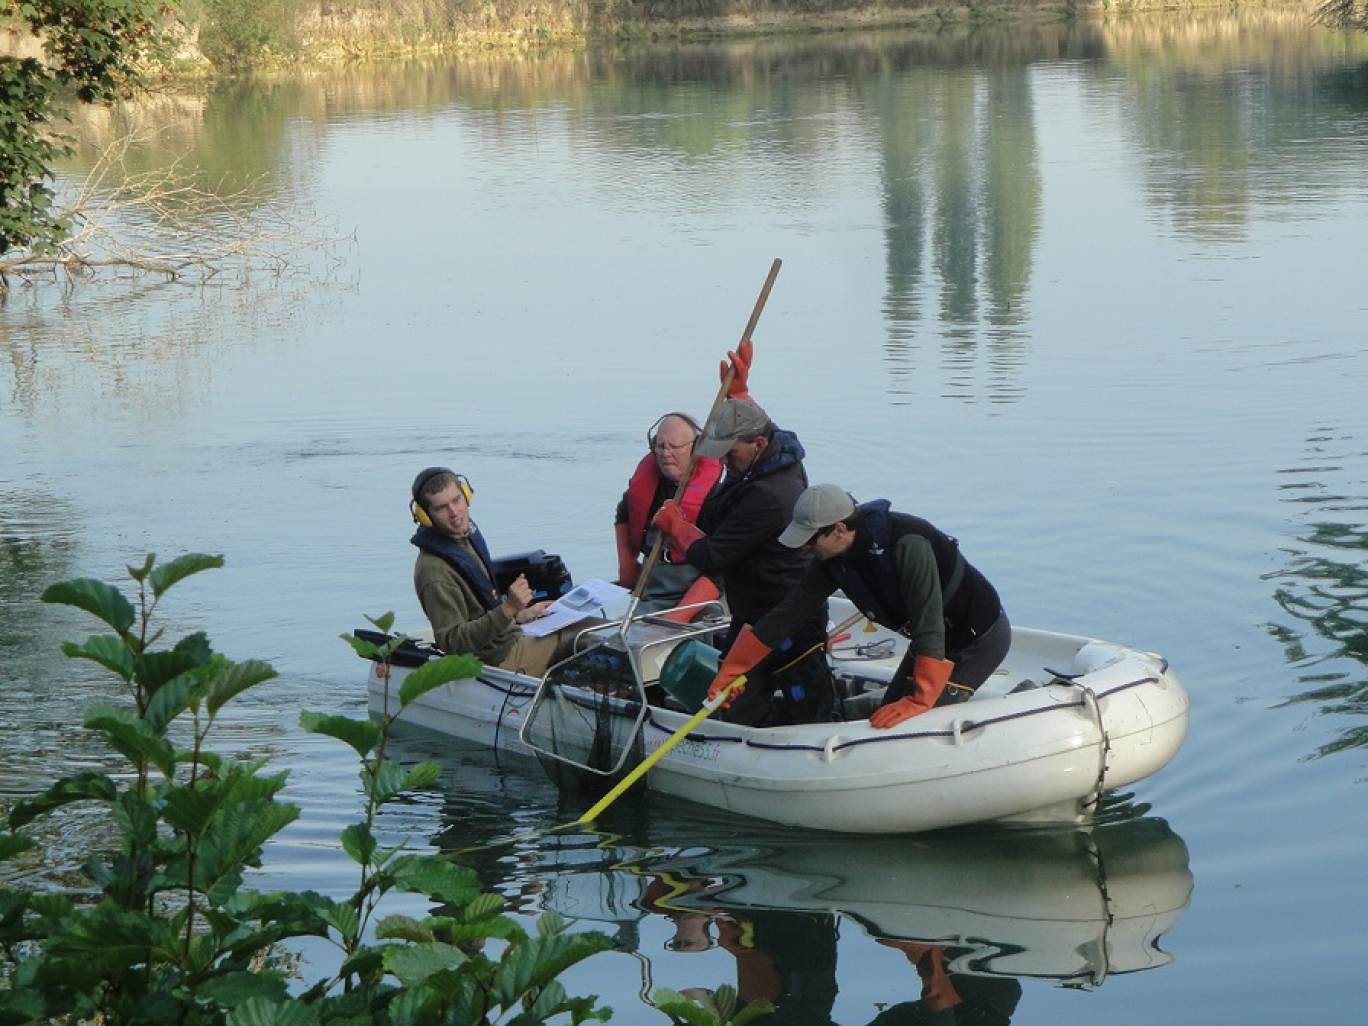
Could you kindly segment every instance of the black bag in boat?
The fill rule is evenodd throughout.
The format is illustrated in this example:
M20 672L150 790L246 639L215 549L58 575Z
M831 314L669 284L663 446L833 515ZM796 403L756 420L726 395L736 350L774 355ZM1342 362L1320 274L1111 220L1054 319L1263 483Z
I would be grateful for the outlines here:
M493 559L491 568L497 587L501 593L506 593L509 587L520 574L525 575L534 597L534 601L555 600L570 591L573 585L571 576L560 557L539 549Z

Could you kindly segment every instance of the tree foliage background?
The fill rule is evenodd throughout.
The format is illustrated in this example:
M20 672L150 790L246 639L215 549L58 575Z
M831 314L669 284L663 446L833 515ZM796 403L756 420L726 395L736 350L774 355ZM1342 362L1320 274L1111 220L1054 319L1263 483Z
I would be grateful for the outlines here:
M128 95L141 84L141 71L163 56L169 37L165 29L175 21L176 8L163 0L0 0L0 23L14 42L29 34L41 45L42 56L0 55L0 256L19 247L41 254L51 252L70 231L70 223L54 207L51 172L56 161L69 151L69 141L63 129L74 103L106 103Z

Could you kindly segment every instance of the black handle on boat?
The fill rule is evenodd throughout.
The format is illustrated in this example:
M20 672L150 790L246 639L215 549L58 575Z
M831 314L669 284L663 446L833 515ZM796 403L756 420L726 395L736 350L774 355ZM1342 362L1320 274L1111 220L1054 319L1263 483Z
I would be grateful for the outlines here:
M664 534L657 531L657 536L649 553L632 594L624 624L629 621L648 583L663 547ZM740 339L741 344L750 340L763 310L782 263L781 259L775 258ZM735 371L731 366L723 377L720 388L702 427L701 437L705 436L720 410L732 383ZM695 469L698 458L696 451L691 454L689 462L677 485L673 499L676 503L680 502Z

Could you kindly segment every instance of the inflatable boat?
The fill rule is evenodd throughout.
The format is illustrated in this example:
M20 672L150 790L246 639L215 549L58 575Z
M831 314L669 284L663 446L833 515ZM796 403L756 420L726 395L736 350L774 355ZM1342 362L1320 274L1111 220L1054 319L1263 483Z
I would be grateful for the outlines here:
M867 722L905 651L902 637L868 622L829 645L828 657L838 687L838 721L756 729L707 718L678 740L674 738L696 715L697 698L681 692L690 675L677 665L723 625L717 618L682 625L651 615L587 629L579 637L575 654L539 679L492 668L424 693L400 711L396 700L402 680L418 664L441 655L425 632L415 632L389 662L371 664L368 684L370 712L478 743L539 757L545 767L614 777L661 746L670 746L645 776L646 787L710 807L780 824L850 834L907 834L978 824L1076 824L1088 821L1103 793L1142 781L1171 762L1186 734L1189 698L1163 656L1110 642L1046 630L1014 628L1010 653L992 677L967 701L931 710L884 731ZM859 615L838 595L832 601L833 623Z

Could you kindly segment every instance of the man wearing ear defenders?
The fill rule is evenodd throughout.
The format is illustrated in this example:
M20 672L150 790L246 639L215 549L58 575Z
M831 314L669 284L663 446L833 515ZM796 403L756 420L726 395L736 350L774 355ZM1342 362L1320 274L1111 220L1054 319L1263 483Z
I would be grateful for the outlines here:
M542 676L551 664L572 653L574 635L586 626L582 623L544 637L525 636L519 625L544 615L550 601L533 602L532 588L521 574L502 596L493 580L491 555L481 531L469 517L473 490L467 478L440 466L423 470L413 482L411 509L418 528L410 541L420 550L414 567L414 582L419 602L433 629L436 643L446 654L471 654L486 664L533 676Z
M665 501L673 497L682 478L693 463L693 470L680 502L685 519L694 523L702 504L721 478L722 466L717 458L693 458L694 445L702 428L686 413L674 412L663 415L647 433L649 453L640 460L616 509L615 522L620 586L635 589L643 569L642 557L654 548L657 530L650 521ZM638 611L651 613L680 605L697 607L680 613L679 618L692 619L706 603L718 598L719 588L688 563L681 548L665 544L639 597Z

